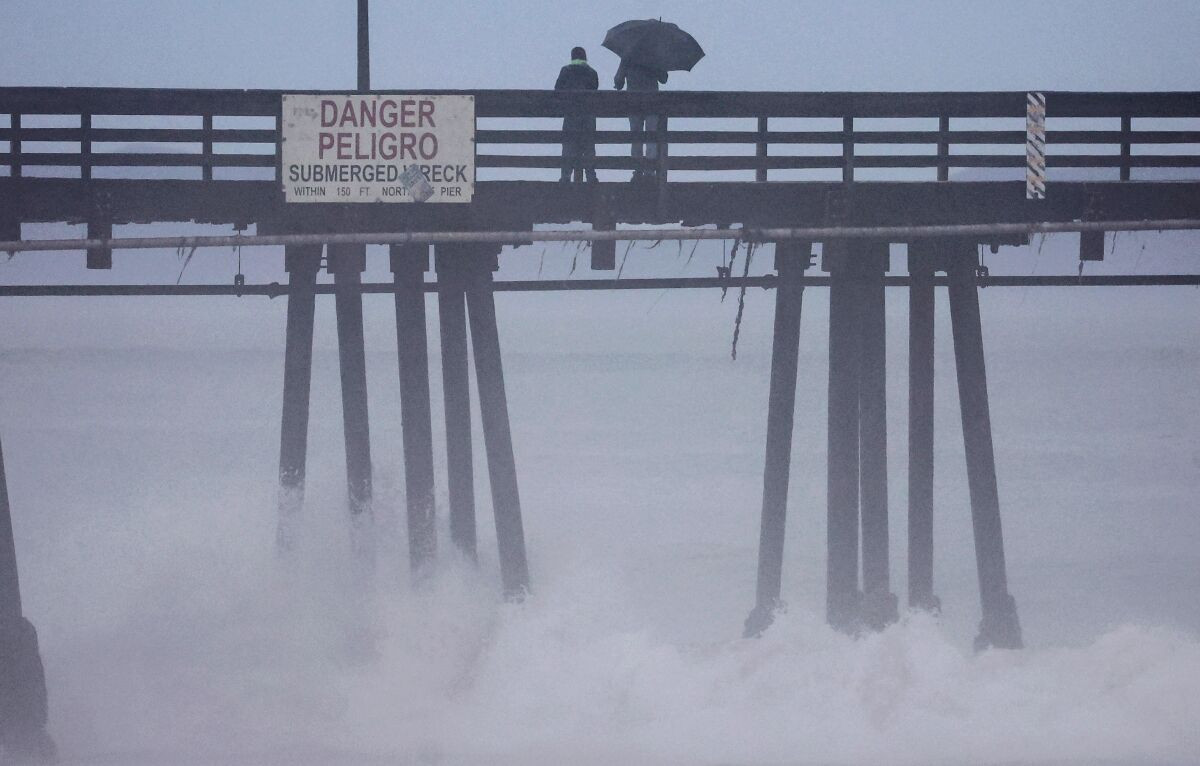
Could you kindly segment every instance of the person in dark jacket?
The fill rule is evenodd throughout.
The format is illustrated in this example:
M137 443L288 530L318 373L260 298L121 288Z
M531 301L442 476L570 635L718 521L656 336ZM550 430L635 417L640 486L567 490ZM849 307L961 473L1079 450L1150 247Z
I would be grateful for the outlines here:
M594 134L596 127L595 117L588 115L568 115L563 120L564 139L562 145L562 169L561 182L571 181L573 176L576 181L583 182L585 173L588 182L596 183ZM571 61L561 68L554 90L597 90L599 82L597 72L588 64L585 48L576 47L571 50Z
M625 87L630 91L658 91L660 83L666 84L669 74L623 58L614 78L614 86L618 91ZM654 133L658 127L658 117L653 115L634 115L629 118L630 128L635 134ZM631 155L636 158L657 159L658 153L657 143L651 141L644 146L645 141L636 139L631 145ZM654 175L655 171L653 167L635 170L633 180Z

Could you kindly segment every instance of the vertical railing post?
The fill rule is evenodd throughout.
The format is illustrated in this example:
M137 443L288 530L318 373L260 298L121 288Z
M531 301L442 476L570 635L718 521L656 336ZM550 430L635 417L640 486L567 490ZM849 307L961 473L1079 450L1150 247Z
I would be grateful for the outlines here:
M788 241L775 244L775 262L778 279L775 309L770 381L756 595L755 605L745 623L744 634L748 637L758 636L772 623L775 613L781 606L781 587L798 360L798 348L803 292L803 275L811 263L811 243Z
M81 124L80 157L80 176L82 180L90 180L92 177L92 115L85 113L80 116Z
M202 180L208 181L213 179L213 116L210 114L204 114L202 118Z
M950 118L942 115L939 119L937 151L938 162L937 173L937 181L947 181L949 177L949 157L950 139L949 135L950 123Z
M855 142L854 135L854 117L847 116L843 118L842 140L843 180L844 183L852 183L854 179Z
M361 276L365 268L365 244L331 245L327 247L329 268L333 272L345 443L348 496L352 546L357 559L367 576L373 571L375 561L372 498L372 471L370 447Z
M403 444L410 565L415 580L421 580L430 573L436 553L436 515L434 493L434 471L428 353L424 285L424 273L429 269L429 245L391 245L390 257L395 287L395 303Z
M110 204L99 194L93 192L88 194L91 203L87 223L87 239L111 239L113 235L112 218ZM81 179L90 180L92 176L92 114L80 114L81 149L80 170ZM85 251L85 265L87 269L98 270L112 269L112 248L96 248Z
M757 129L758 139L756 143L756 157L758 165L755 171L755 178L756 182L765 182L769 179L766 164L768 153L767 135L768 129L768 118L764 116L760 116L757 120Z
M1132 133L1131 127L1132 121L1130 115L1126 114L1121 116L1120 123L1120 131L1121 135L1120 152L1121 161L1120 170L1120 181L1126 181L1131 179L1131 155Z
M519 600L528 592L530 584L518 484L492 284L499 246L476 245L467 247L466 265L469 270L466 296L484 440L488 466L503 588L507 598Z
M937 613L941 604L934 594L933 583L933 492L934 470L934 338L935 328L934 253L937 245L931 242L913 242L908 245L909 298L908 519L908 606Z
M666 185L669 165L668 119L665 114L660 114L657 119L654 139L657 147L656 165L655 169L660 184Z
M477 548L477 532L474 491L468 347L467 343L464 265L460 250L453 245L439 244L434 247L438 294L438 307L447 457L447 487L451 542L468 558L475 560Z
M16 763L50 763L55 761L55 747L46 729L48 721L48 704L44 670L34 625L23 615L15 546L2 449L0 447L0 755L6 755Z
M866 626L878 631L899 619L897 600L890 587L887 452L885 275L889 265L889 243L860 241L850 245L861 277L859 300L860 371L859 378L860 490L863 600L862 617Z
M283 138L283 125L284 119L282 114L273 116L274 128L273 155L275 161L273 163L273 179L282 185L284 178L283 174L284 170L281 162Z
M277 545L281 552L293 550L298 537L298 525L303 505L310 403L316 279L320 264L322 246L293 246L285 246L285 268L288 274L287 303L280 447Z
M660 215L665 215L668 202L669 150L668 131L668 116L660 113L657 120L655 140L657 147L656 168L657 190L657 206Z
M21 163L21 137L20 133L21 117L20 113L12 112L9 114L10 122L8 133L9 157L7 161L10 169L9 175L13 178L19 178L22 172ZM15 205L10 202L5 206L0 208L0 236L8 240L21 240L21 229L20 212L15 209ZM7 255L12 256L13 252L9 251Z
M10 174L12 178L19 178L23 176L22 141L22 113L15 112L10 114L10 127L11 131L10 146Z
M972 518L982 610L980 632L975 641L976 648L1021 648L1022 640L1015 602L1008 590L992 437L976 277L975 246L970 243L957 252L948 264L949 299Z

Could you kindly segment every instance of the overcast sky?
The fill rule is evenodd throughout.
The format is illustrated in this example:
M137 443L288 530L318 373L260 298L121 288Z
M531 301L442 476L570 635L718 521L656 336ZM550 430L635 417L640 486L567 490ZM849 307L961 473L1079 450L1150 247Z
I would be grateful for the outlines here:
M659 16L691 30L709 54L692 73L673 75L670 86L677 89L826 90L1200 90L1200 1L1060 2L830 2L572 2L568 0L516 2L372 0L373 85L378 89L548 88L573 44L585 45L602 77L613 74L617 58L599 47L607 28L627 18ZM355 0L2 0L0 85L349 89L355 86Z

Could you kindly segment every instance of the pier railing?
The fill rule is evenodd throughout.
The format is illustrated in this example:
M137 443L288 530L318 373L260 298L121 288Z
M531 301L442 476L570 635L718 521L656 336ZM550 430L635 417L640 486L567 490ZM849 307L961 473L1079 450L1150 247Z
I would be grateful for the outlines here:
M1025 164L1025 92L887 93L686 92L565 94L552 91L438 91L475 96L478 180L548 180L560 165L558 146L565 138L558 119L570 113L598 117L596 167L602 171L631 170L640 165L625 147L644 139L659 146L657 169L673 180L735 181L874 180L882 173L887 180L954 180L956 170L970 168L1022 168ZM169 177L202 182L212 180L275 181L278 174L280 91L71 88L0 88L0 177L138 178ZM1046 161L1048 168L1097 168L1110 170L1111 180L1139 180L1139 168L1200 169L1200 93L1111 93L1047 92ZM632 114L666 116L651 135L635 134L623 119Z

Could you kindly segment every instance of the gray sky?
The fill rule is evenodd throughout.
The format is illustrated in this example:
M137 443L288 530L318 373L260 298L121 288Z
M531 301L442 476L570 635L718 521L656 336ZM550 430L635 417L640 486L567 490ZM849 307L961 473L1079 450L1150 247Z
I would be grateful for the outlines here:
M372 4L373 83L377 89L532 88L549 86L572 45L585 45L603 78L614 71L617 58L599 47L606 28L627 18L661 16L693 32L709 54L692 73L671 76L674 89L829 90L1200 90L1200 68L1196 53L1200 32L1200 4L1195 1L987 2L660 2L490 2L375 0ZM10 85L336 89L354 87L355 0L4 0L0 40L0 83Z

